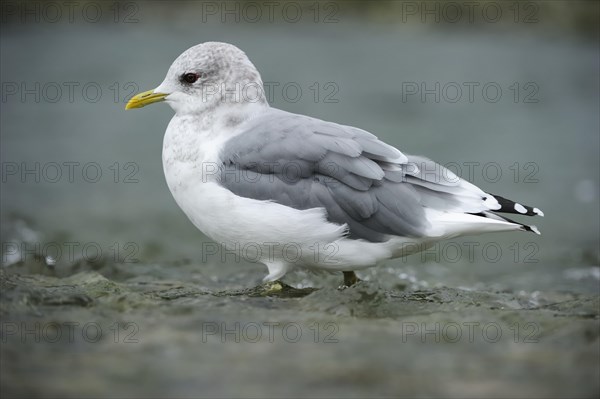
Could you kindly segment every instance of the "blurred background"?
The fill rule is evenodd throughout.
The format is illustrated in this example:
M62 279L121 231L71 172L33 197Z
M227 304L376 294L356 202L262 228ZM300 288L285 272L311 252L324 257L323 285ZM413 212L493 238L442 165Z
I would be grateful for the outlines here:
M2 2L0 52L2 90L0 123L2 271L2 392L11 396L237 396L431 396L596 397L598 393L599 191L599 3L594 1L484 1L462 2L408 1L280 1L274 2L197 1L154 1ZM406 259L394 260L359 274L369 282L361 288L338 292L339 276L291 275L285 280L298 287L324 287L304 298L259 298L231 293L259 284L267 269L211 249L209 240L196 230L174 202L164 180L161 161L162 137L173 112L165 103L125 113L124 105L133 94L157 87L173 60L187 48L205 41L225 41L243 49L261 73L272 107L366 129L406 153L426 155L486 190L544 210L545 218L533 220L543 235L515 233L457 239ZM423 323L462 323L467 320L498 324L504 334L500 342L431 342L421 336ZM305 331L303 342L232 342L221 334L237 322L298 322ZM96 343L74 339L50 345L42 327L52 321L61 324L71 321L100 323L105 336ZM313 322L332 323L339 331L337 344L305 342ZM116 321L139 327L137 344L116 344L110 328ZM539 342L527 345L514 329L532 322ZM416 323L419 330L414 346L404 342L406 323ZM41 343L19 335L38 321ZM204 323L216 323L218 333L204 343Z

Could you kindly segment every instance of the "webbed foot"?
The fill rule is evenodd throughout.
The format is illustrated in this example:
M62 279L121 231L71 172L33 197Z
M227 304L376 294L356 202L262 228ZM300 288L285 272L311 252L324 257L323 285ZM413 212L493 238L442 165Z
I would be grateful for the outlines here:
M361 281L353 271L343 271L344 281L343 285L339 287L341 289L348 288L360 282Z
M248 295L252 296L261 297L268 297L272 296L292 298L295 297L302 297L307 295L311 293L317 289L311 288L295 288L279 280L274 280L276 281L267 282L260 285L254 288L249 290Z

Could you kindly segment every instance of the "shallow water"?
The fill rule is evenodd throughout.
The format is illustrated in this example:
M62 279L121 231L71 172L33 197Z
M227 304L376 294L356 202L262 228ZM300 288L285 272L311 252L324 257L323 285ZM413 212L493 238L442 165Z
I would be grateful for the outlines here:
M547 24L466 26L388 23L377 11L340 13L338 23L221 24L218 18L199 23L193 7L180 12L155 2L139 4L139 23L3 24L0 47L3 94L0 127L2 168L1 212L2 266L0 270L1 368L2 396L183 396L262 397L297 396L596 397L599 392L599 184L598 39L569 29L553 30ZM265 296L255 289L267 269L218 250L191 225L173 201L164 182L160 157L162 134L173 112L165 105L124 113L124 102L131 93L157 87L173 59L187 47L205 40L229 41L244 49L274 89L273 106L364 128L408 153L424 154L457 170L482 188L542 209L547 217L535 221L543 236L521 233L468 237L447 241L426 252L360 272L363 283L340 291L341 276L298 273L286 276L285 282L305 291L290 290ZM449 101L454 82L464 89L467 82L499 85L503 94L497 102L487 101L479 90L471 100ZM433 96L408 95L406 90L440 82L440 102ZM30 93L6 94L11 83L33 87L40 82L39 101ZM301 87L303 93L295 103L279 89L288 83ZM96 103L79 89L87 85L103 90ZM53 83L63 87L62 97L52 103ZM70 101L64 82L78 83Z

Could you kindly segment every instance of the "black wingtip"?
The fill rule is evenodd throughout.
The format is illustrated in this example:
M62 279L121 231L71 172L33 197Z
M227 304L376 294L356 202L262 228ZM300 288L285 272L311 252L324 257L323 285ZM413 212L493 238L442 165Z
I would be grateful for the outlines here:
M544 214L539 208L535 207L531 207L505 198L494 194L490 194L497 200L501 207L500 209L495 209L494 212L507 213L523 215L530 216L544 216Z
M507 216L499 215L494 212L486 211L488 212L472 213L473 215L505 221L519 226L520 230L534 233L538 235L542 235L538 228L534 225L529 225L523 224L508 218Z
M541 233L538 228L534 225L525 225L521 224L523 231L527 231L532 232L538 235L541 235Z

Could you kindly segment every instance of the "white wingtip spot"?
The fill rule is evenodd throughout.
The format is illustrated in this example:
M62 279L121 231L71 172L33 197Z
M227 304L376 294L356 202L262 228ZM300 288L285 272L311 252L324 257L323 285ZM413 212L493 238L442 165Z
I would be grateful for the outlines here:
M537 214L538 215L543 217L544 215L544 213L538 208L533 208L533 212Z
M515 203L514 208L516 211L522 214L526 214L527 213L527 209L522 205L518 203Z
M540 235L541 235L541 233L537 227L533 225L529 226L529 227L535 234Z
M501 206L497 200L492 196L491 195L487 195L483 200L484 200L484 204L491 210L497 210L501 208Z

